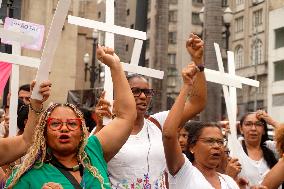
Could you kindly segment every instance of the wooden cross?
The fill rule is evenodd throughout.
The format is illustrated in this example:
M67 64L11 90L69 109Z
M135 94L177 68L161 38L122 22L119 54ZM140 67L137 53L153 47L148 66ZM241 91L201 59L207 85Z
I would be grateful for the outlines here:
M237 124L237 98L236 87L230 84L231 80L228 80L229 83L227 85L223 84L222 83L223 90L226 106L226 108L228 116L230 129L230 133L228 136L228 146L231 152L231 156L237 157L237 155L241 153L242 149L239 148L237 137L236 122ZM254 80L243 77L237 76L235 74L235 70L234 53L229 51L228 52L228 70L230 77L236 79L242 84L251 85L249 86L259 87L259 82ZM218 44L214 43L215 50L218 63L219 71L220 69L220 74L225 74L221 55L220 49ZM227 80L228 79L223 78L223 80ZM219 83L217 80L215 83Z
M41 100L42 96L39 92L39 87L42 82L48 79L48 78L52 64L56 49L60 40L61 32L65 22L71 2L71 0L59 0L54 14L44 47L41 58L41 63L38 70L36 77L36 83L33 90L31 98Z
M12 48L12 54L0 53L0 60L4 62L10 63L12 64L11 83L11 95L10 100L9 117L10 115L9 122L9 136L15 136L17 133L17 115L18 98L19 76L19 65L27 66L29 67L38 68L38 67L40 63L40 59L33 58L29 57L21 56L21 44L28 44L32 42L33 38L29 35L0 28L0 37L1 39L5 39L11 41L13 41Z
M12 115L17 115L17 102L18 104L17 96L18 92L19 68L15 65L20 65L31 66L39 68L37 73L36 80L36 84L33 90L31 98L40 100L43 98L39 93L39 86L43 81L48 79L48 77L55 52L57 46L60 38L60 34L62 30L71 2L71 0L59 0L51 25L46 41L43 51L41 59L37 59L29 57L20 56L20 43L24 43L28 41L29 36L24 36L21 34L16 34L12 32L6 33L2 31L1 37L14 41L17 39L17 42L13 42L13 53L11 54L0 53L0 60L6 62L13 63L12 70L11 96L10 103L11 108L9 113ZM16 135L17 131L17 120L16 116L10 116L9 131L10 136Z
M141 74L146 76L155 78L162 79L164 75L164 72L157 70L149 68L138 66L139 59L142 47L143 41L141 40L146 40L146 32L136 30L114 25L114 0L106 0L106 22L100 22L88 19L73 16L69 15L68 18L68 23L98 30L104 31L106 32L105 37L105 46L109 47L114 48L114 34L117 34L134 38L136 39L135 42L130 64L121 62L123 67L124 71ZM107 91L105 98L112 103L113 97L113 86L110 71L108 67L105 67L105 77L104 90ZM104 119L104 125L110 120Z

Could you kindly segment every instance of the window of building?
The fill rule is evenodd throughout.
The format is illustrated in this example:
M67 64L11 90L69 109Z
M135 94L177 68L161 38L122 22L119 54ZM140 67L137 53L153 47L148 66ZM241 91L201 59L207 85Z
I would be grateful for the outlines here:
M274 81L279 81L284 80L284 60L279 61L275 62L274 63Z
M228 6L227 1L228 0L222 0L222 7L227 7Z
M178 0L169 0L169 4L177 4Z
M102 18L101 17L101 12L99 10L98 15L98 19Z
M257 94L262 95L266 92L266 79L267 81L266 77L262 76L258 76L257 80L261 83L260 84L258 88L256 88L257 92Z
M262 41L260 39L256 39L254 43L253 42L252 58L252 64L254 65L256 64L260 64L261 63L262 49Z
M168 71L167 69L168 73L168 76L175 76L175 78L178 74L177 69L174 67L168 67Z
M236 33L241 32L243 32L243 16L240 17L235 19L235 31Z
M284 106L284 93L280 94L274 95L272 97L272 105L275 106Z
M130 45L126 44L125 49L127 52L129 50L129 46Z
M236 68L240 68L243 67L244 63L244 54L243 47L240 45L238 45L235 50L235 60Z
M192 3L202 4L203 2L203 0L193 0Z
M168 63L171 65L175 65L176 63L176 54L174 53L169 53L168 56Z
M130 27L132 29L134 29L134 24L131 24Z
M255 102L254 101L250 101L249 103L248 101L247 108L247 112L254 112L255 110ZM262 100L257 100L256 107L257 111L259 109L264 109L264 101Z
M176 77L174 76L168 76L167 81L167 86L170 87L176 87Z
M244 0L236 0L236 5L239 5L244 4Z
M176 22L177 20L177 11L175 10L171 11L169 11L169 21L172 22Z
M284 27L280 28L279 28L275 30L275 46L276 50L278 48L284 47Z
M130 9L127 9L127 16L131 15L130 14Z
M168 41L170 44L176 44L177 33L175 32L169 32Z
M261 25L262 25L262 14L263 10L261 9L258 10L253 12L253 27L255 27Z
M199 18L199 13L195 12L192 12L192 24L199 25L201 24L200 17Z

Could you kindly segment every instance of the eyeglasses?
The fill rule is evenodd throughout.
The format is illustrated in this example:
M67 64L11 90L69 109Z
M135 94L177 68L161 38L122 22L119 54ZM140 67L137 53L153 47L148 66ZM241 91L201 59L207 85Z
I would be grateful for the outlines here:
M59 130L63 127L63 123L65 123L68 129L72 131L73 131L79 128L80 127L82 122L80 118L66 119L66 122L63 122L62 119L52 118L48 118L47 121L47 123L50 129L54 131Z
M201 138L197 139L200 140L206 144L210 146L214 146L214 145L216 142L218 146L225 146L227 141L224 139L215 138L207 137L209 138L203 137L205 138Z
M245 121L244 124L244 126L248 127L252 127L254 125L257 127L262 127L265 125L260 121L253 122L251 121Z
M136 87L132 87L134 88L131 88L132 94L133 92L134 97L139 97L143 91L143 93L144 93L146 97L152 97L154 94L154 90L152 89L141 89Z

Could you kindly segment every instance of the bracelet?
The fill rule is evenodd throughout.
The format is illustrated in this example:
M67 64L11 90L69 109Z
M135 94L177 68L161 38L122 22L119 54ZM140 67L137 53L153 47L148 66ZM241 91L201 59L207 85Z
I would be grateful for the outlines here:
M30 110L36 114L36 115L40 115L43 111L43 104L40 110L38 111L33 108L31 104L29 104L29 106Z
M200 64L202 65L197 65L197 66L199 70L199 72L204 72L205 67L204 64Z

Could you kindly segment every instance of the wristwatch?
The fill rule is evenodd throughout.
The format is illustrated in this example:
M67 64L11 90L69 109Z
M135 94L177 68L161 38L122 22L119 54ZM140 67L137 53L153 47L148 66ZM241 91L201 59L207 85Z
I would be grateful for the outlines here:
M202 65L197 65L197 66L199 70L199 72L204 72L205 67L204 64L200 64Z

